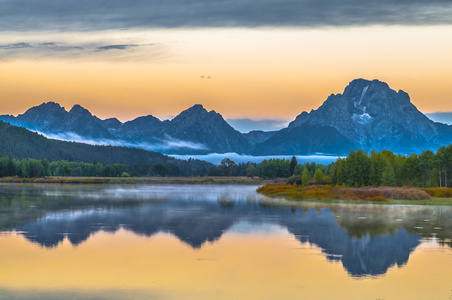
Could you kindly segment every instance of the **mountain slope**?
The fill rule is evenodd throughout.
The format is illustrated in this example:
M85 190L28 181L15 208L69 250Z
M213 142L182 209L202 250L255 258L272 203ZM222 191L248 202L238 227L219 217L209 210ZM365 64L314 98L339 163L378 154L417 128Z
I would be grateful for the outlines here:
M214 111L209 112L201 105L198 104L182 112L172 120L167 123L166 134L170 137L176 138L183 141L189 141L195 145L199 145L198 153L210 153L214 152L219 153L233 152L242 153L246 153L250 148L250 144L246 138L239 132L234 129L224 120L222 116Z
M182 167L190 163L170 157L159 153L138 149L122 147L108 146L96 146L80 143L55 140L49 139L37 133L31 132L24 128L19 127L0 121L0 152L4 155L11 154L15 159L32 158L39 159L46 158L51 161L64 160L82 162L89 162L98 161L104 163L123 163L127 164L136 163L170 163ZM212 164L197 160L196 164L199 169L212 167Z
M309 113L303 111L287 128L280 131L267 141L256 146L257 153L264 154L287 153L294 151L298 154L307 154L316 152L340 154L345 154L352 149L362 148L368 151L374 149L378 150L389 149L395 152L408 154L429 149L434 150L444 143L450 143L451 127L433 122L418 110L410 101L408 94L401 90L397 92L389 88L388 84L376 80L370 81L362 79L352 81L345 89L343 94L331 95L317 110L313 110Z
M54 102L48 102L31 108L24 113L15 117L8 115L4 115L0 116L0 120L2 120L18 126L24 127L28 129L54 135L72 133L90 139L109 139L114 138L101 122L108 123L94 116L87 110L79 105L74 105L72 109L68 112L58 104Z

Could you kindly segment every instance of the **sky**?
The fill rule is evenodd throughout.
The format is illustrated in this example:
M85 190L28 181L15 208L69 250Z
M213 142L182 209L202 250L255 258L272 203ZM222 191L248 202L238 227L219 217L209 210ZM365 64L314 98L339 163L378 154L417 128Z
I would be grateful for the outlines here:
M68 109L78 103L100 118L116 117L124 122L149 113L162 119L175 115L195 104L203 104L206 109L217 111L241 130L281 128L302 112L318 108L330 94L342 93L347 84L357 78L386 81L392 89L406 91L420 111L427 113L452 111L452 2L448 0L382 0L378 1L338 0L164 0L64 0L0 0L0 114L20 114L30 107L52 100Z

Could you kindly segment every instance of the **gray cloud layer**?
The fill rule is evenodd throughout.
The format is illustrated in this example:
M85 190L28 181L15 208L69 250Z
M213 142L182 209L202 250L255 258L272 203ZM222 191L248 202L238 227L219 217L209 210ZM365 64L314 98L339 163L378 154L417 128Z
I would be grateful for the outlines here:
M63 59L90 58L98 60L101 59L109 59L124 60L136 58L158 60L168 56L168 52L165 46L160 44L102 44L102 42L79 43L55 42L19 42L15 43L8 43L0 44L0 60L19 58L42 58ZM105 51L107 55L103 54Z
M245 133L249 132L253 130L272 131L281 129L287 127L290 121L291 120L271 119L255 120L247 118L241 118L233 119L231 118L226 120L233 128L241 132Z
M100 51L117 50L125 50L132 47L136 47L139 45L131 44L124 44L120 45L111 45L101 46L96 49L96 51Z
M166 28L189 27L241 27L286 26L314 27L325 26L345 26L385 24L419 25L452 24L452 0L375 0L371 1L355 0L166 0L51 0L0 0L0 31L59 30L102 30L128 28Z
M432 120L436 122L444 123L447 124L452 125L452 112L437 112L435 113L426 113L425 115Z

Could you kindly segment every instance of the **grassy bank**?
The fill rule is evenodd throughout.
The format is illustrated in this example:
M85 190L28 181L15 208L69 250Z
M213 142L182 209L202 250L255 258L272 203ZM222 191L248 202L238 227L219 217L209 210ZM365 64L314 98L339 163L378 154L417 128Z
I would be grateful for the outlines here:
M35 178L25 178L5 177L0 179L0 183L51 183L74 184L233 184L256 185L262 184L266 183L258 178L238 177L160 177L57 177Z
M440 188L433 188L425 189L409 187L366 187L356 188L334 187L330 185L314 185L305 187L282 184L276 185L267 185L260 187L257 191L269 197L276 198L282 198L289 201L315 201L332 202L373 203L411 204L417 204L452 205L452 189Z

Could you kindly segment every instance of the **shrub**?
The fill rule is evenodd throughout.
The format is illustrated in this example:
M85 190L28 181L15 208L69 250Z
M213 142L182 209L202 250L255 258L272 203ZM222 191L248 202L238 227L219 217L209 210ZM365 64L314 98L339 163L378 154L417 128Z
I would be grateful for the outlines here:
M435 191L434 189L433 196L436 197L440 197L442 198L446 196L446 193L444 189L436 189Z
M297 175L295 175L290 177L289 176L287 183L290 185L300 185L302 184L302 180L301 176Z
M371 200L376 202L380 202L387 201L387 199L383 196L373 196Z

